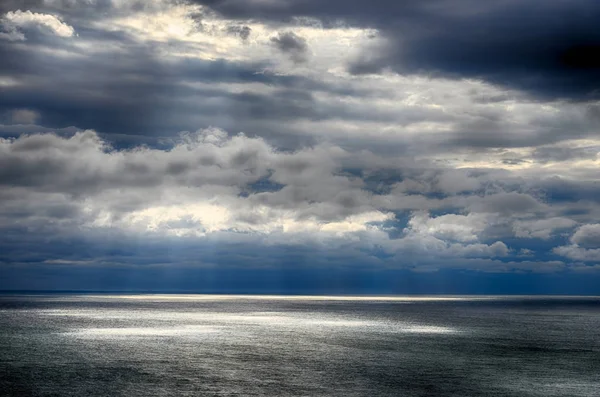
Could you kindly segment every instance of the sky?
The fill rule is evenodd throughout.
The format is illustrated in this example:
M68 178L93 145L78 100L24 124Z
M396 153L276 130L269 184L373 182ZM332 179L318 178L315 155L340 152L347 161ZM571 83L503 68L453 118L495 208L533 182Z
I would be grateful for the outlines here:
M600 294L600 28L600 3L596 0L418 0L3 0L0 4L0 290L135 290L268 293L385 294L422 293L480 294L531 293Z

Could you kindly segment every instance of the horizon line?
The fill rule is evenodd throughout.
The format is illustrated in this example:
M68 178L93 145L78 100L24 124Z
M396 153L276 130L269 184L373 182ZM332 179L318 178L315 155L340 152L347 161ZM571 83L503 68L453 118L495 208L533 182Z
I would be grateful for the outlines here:
M600 298L600 295L557 294L538 294L534 293L526 294L472 294L468 293L458 294L426 293L398 294L330 294L272 293L238 292L233 293L219 292L214 292L163 290L20 290L0 289L0 295L85 295L89 296L100 295L104 297L118 295L123 298L149 296L156 298L175 296L182 298L186 297L190 299L198 297L227 298L280 299L308 298L328 300L405 300L409 298L418 298L415 300L461 300L461 298L487 299L504 298Z

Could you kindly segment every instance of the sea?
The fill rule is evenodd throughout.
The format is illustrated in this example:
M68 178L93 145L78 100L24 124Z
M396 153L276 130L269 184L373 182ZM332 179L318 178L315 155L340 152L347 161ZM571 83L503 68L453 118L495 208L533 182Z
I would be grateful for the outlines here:
M600 396L600 297L467 296L345 297L339 296L280 296L97 294L52 294L48 295L0 295L0 396L444 396Z

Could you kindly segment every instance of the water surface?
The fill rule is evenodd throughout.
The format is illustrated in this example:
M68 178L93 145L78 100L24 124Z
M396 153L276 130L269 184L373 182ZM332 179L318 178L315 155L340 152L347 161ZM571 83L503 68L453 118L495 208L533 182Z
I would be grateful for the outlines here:
M395 297L391 298L226 296L208 295L37 295L39 296L0 296L0 395L8 396L312 396L600 396L600 299L580 297Z

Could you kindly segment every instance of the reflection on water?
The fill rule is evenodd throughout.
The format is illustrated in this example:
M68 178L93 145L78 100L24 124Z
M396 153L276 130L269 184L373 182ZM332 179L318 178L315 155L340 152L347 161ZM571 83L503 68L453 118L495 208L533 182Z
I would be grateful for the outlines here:
M534 300L546 299L547 300L596 300L595 296L521 296L517 295L509 296L494 296L490 295L482 296L471 295L467 296L445 295L425 296L332 296L320 295L316 296L294 295L229 295L207 294L138 294L116 295L99 295L88 294L84 295L67 295L51 297L45 299L69 300L73 299L78 301L83 299L122 300L165 301L221 301L226 300L241 301L261 300L274 301L325 301L376 302L429 302L474 301L511 301Z
M600 389L600 302L597 298L515 297L296 297L177 295L114 295L58 296L0 297L0 394L9 396L34 395L109 395L138 396L162 395L317 396L591 396Z
M135 322L153 322L171 323L170 327L159 326L137 327L94 328L83 327L74 329L63 333L78 336L86 335L103 336L121 335L136 336L193 336L198 333L243 330L249 326L262 327L268 331L281 330L279 331L291 330L309 332L316 329L331 328L328 332L335 332L335 328L346 327L354 328L354 332L360 332L363 327L375 327L377 332L406 333L457 333L459 330L441 326L431 326L387 320L369 321L332 316L327 317L299 315L290 315L280 312L251 312L245 315L218 312L214 313L197 313L175 312L148 311L135 313ZM77 317L99 320L125 320L133 318L131 312L119 310L105 310L101 312L85 310L40 310L36 313L41 316L45 315Z
M189 326L183 327L174 327L168 328L148 327L107 328L81 328L73 331L62 333L67 336L101 338L128 337L138 337L151 336L155 337L164 336L177 336L181 337L186 336L198 336L207 333L212 333L219 332L219 330L213 327Z

